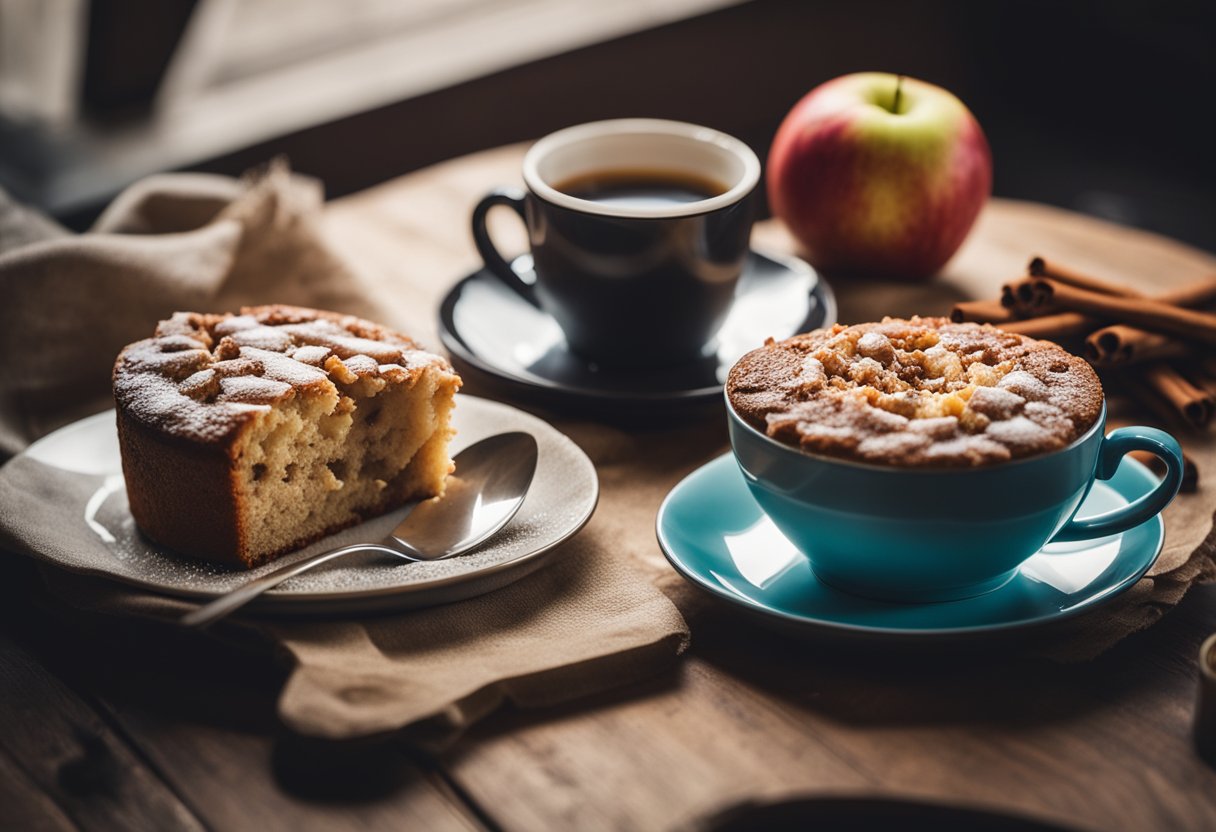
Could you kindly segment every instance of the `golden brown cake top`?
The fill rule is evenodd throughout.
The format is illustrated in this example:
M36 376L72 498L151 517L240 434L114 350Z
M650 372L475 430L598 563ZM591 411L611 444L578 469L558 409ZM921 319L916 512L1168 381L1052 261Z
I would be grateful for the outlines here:
M423 350L409 338L358 317L292 306L274 305L243 308L239 314L207 314L180 312L159 323L153 337L127 346L118 357L114 371L114 394L119 408L142 424L191 442L221 443L257 413L284 399L301 394L331 395L336 385L349 384L366 377L397 383L410 383L429 366L453 373L445 359Z
M747 422L778 441L814 452L868 463L908 467L967 466L984 465L1051 451L1069 445L1096 422L1104 400L1100 382L1090 365L1054 344L975 323L955 324L944 318L887 319L879 322L829 328L766 344L744 356L731 370L725 388L733 409Z

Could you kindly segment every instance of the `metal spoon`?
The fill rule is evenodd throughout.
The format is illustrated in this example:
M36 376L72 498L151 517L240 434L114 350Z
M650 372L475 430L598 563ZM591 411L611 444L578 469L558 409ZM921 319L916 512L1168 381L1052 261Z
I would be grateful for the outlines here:
M419 503L382 543L354 544L314 555L259 577L183 616L180 623L188 627L202 628L228 615L271 588L314 567L355 552L372 552L390 555L412 562L443 559L464 553L484 542L509 522L521 506L534 476L538 458L538 445L531 435L521 432L509 432L484 439L459 452L454 459L456 474L448 478L444 496Z

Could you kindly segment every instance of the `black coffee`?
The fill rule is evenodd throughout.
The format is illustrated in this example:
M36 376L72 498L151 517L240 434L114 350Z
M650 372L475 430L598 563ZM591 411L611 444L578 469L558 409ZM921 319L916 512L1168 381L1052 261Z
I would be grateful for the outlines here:
M591 172L567 179L555 185L556 189L573 197L599 203L634 208L658 208L701 201L724 193L730 188L717 181L694 174L666 170L621 169Z

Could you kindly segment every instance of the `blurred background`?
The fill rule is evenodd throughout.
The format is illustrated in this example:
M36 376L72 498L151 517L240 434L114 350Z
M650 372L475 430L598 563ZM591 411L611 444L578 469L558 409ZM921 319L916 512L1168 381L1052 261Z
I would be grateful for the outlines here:
M0 0L0 186L76 228L84 228L115 193L138 177L166 169L236 173L285 153L295 168L323 179L332 198L439 161L593 119L640 115L696 121L733 133L764 154L781 118L802 94L823 81L851 71L877 69L909 74L951 89L969 105L987 132L994 153L996 194L1046 202L1164 233L1216 252L1216 4L1206 0L1020 0L896 2L892 0L289 0Z

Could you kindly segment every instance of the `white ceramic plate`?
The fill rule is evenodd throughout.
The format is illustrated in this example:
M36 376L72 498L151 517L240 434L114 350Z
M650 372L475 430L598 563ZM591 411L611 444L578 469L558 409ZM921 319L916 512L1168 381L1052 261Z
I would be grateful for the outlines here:
M389 562L381 557L356 555L291 579L261 597L253 608L267 613L310 614L352 613L422 607L464 599L505 586L541 567L560 544L580 530L592 516L598 497L598 479L592 462L573 442L544 421L509 406L461 394L453 417L457 432L452 453L491 434L517 430L532 433L539 445L538 469L526 501L510 524L488 543L466 555L442 561L421 563ZM78 421L39 440L0 472L0 478L39 477L40 490L59 502L53 506L64 525L41 523L23 532L25 545L70 571L102 576L165 594L194 599L212 599L261 574L316 552L352 543L381 541L411 509L403 508L334 535L253 571L236 571L184 558L156 546L140 534L129 512L121 471L113 411ZM68 539L88 541L88 545L63 546Z

